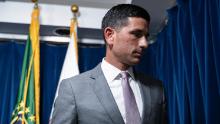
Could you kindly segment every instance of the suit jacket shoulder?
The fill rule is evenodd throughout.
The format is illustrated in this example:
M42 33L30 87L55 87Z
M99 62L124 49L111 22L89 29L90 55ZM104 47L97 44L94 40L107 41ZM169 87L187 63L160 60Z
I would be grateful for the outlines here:
M61 83L57 99L55 103L55 107L53 117L54 117L52 122L54 122L53 124L89 124L124 124L124 123L119 111L109 88L106 80L99 64L98 66L91 70L76 76L63 80Z

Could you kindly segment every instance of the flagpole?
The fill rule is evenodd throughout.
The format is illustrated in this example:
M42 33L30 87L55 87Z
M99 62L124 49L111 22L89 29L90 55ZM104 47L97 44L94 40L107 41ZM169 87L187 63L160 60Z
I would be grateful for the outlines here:
M70 32L70 37L71 39L72 35L74 35L73 38L74 36L74 41L76 41L78 41L73 43L75 44L74 45L77 49L75 49L76 55L77 55L76 58L78 64L78 44L76 43L79 41L75 38L77 37L77 32L76 31L78 26L78 22L77 17L79 13L78 14L79 8L77 4L72 4L71 6L71 10L73 14L73 18L71 19Z
M24 109L22 113L22 122L21 120L22 124L26 123L24 124L27 124L28 123L25 117L25 113L26 103L27 92L29 83L30 73L32 64L34 57L34 55L35 51L34 53L35 49L33 52L33 55L31 56L30 63L27 74L27 77L25 81L24 90L23 103L24 101ZM38 9L38 0L31 0L34 4L34 9ZM31 24L29 25L32 25L32 21L33 17L31 17L32 19L31 20Z
M35 25L34 23L33 25L36 29L37 27L34 26L38 26L38 29L38 30L34 29L31 29L32 35L31 33L31 37L32 37L34 42L32 42L36 48L34 48L34 70L35 68L34 73L35 76L34 81L34 87L35 91L34 89L35 99L34 97L35 101L35 116L33 116L34 120L35 120L35 124L40 124L40 69L39 71L40 67L40 47L39 32L39 23L38 21L38 25L35 21ZM34 4L34 10L37 11L35 10L39 11L38 0L32 0L32 1ZM34 15L36 16L32 17L36 19L37 16L38 19L37 20L39 21L39 12L38 11L38 16Z
M71 10L73 14L73 19L72 17L71 22L74 22L76 24L76 29L78 25L77 18L77 17L79 13L78 14L79 9L78 5L74 4L71 5ZM70 28L70 38L72 34L75 29L75 28L71 27Z

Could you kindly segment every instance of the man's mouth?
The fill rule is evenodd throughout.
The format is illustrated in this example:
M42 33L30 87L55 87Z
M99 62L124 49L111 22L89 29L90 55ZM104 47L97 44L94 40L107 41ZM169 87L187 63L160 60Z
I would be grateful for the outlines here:
M134 55L137 57L141 57L142 56L142 52L140 52L136 51L135 53L134 51Z

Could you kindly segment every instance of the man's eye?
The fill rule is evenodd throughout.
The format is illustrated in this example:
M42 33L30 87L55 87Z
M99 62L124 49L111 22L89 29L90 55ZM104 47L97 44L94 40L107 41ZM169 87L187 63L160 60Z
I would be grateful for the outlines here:
M138 38L142 37L144 35L141 33L133 33L134 36Z
M148 32L145 36L146 39L149 39L150 34Z

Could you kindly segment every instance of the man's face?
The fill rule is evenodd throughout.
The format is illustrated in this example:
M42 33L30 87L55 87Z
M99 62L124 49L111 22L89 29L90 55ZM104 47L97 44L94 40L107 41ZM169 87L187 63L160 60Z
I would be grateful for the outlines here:
M130 66L140 63L139 62L143 53L143 51L148 45L147 38L149 26L149 22L145 22L147 21L142 18L130 17L128 19L128 24L118 30L115 29L114 31L113 38L114 39L112 43L111 50L114 57L112 58L117 59L117 61L125 65Z

